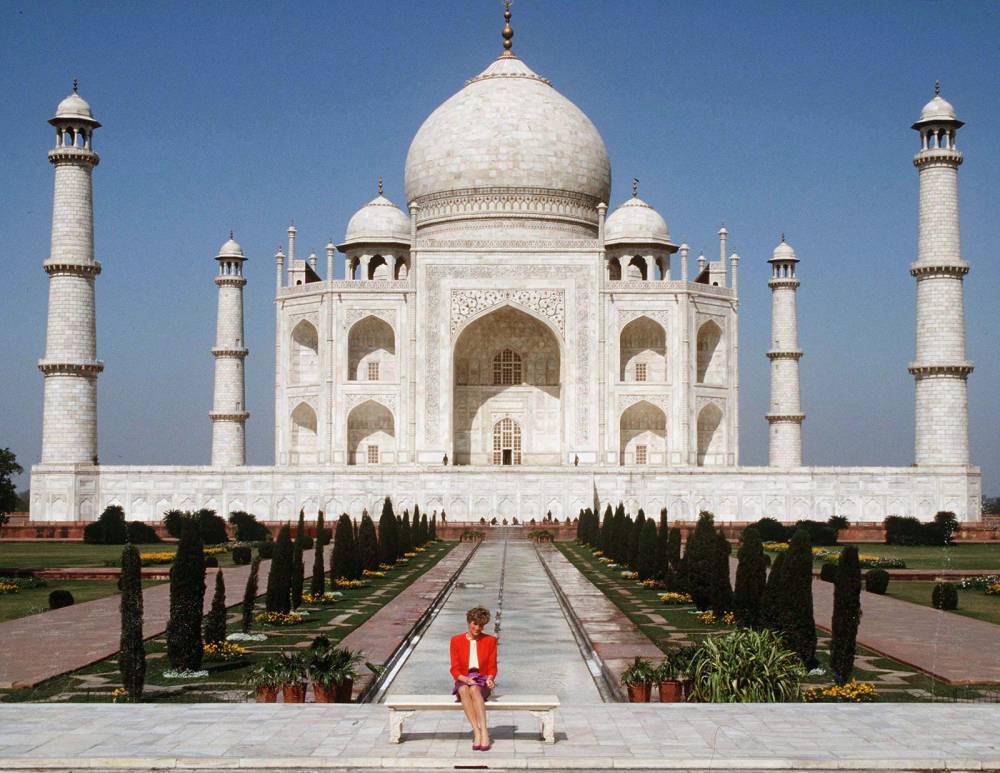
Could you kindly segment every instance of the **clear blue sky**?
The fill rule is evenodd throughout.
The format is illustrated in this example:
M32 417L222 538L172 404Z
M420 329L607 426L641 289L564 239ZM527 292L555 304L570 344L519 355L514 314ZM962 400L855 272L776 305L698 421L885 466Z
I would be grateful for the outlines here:
M40 457L42 380L35 363L44 350L47 277L40 268L49 246L52 173L45 156L53 135L46 123L76 74L103 127L95 137L102 161L95 174L96 246L104 271L98 281L99 356L107 363L100 383L100 458L106 463L206 463L209 458L215 305L214 255L232 227L248 255L246 305L249 462L269 465L273 459L273 254L293 216L305 251L340 239L350 214L374 195L377 175L384 175L387 195L402 206L403 163L409 142L425 116L500 53L500 0L233 3L0 2L0 86L7 109L0 130L4 189L0 217L7 291L2 305L0 439L27 467ZM1000 278L995 251L996 193L1000 188L1000 2L600 2L585 0L514 0L515 52L588 114L604 136L613 164L613 207L626 198L633 175L641 179L641 195L665 215L674 236L714 256L718 226L723 220L741 257L741 442L743 463L766 464L769 317L768 258L782 230L802 260L799 305L806 464L912 464L913 383L905 367L913 355L915 283L908 273L916 244L917 134L909 129L937 79L967 125L959 134L963 253L973 267L966 284L969 357L977 363L969 389L973 460L983 468L985 493L1000 494L1000 374L995 297Z

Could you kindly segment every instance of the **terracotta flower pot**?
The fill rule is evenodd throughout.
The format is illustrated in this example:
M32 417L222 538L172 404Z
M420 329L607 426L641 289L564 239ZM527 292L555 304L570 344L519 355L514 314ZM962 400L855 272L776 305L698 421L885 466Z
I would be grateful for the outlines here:
M664 703L681 702L683 699L683 683L679 680L668 680L659 683L659 702Z
M278 686L269 686L267 687L257 687L255 694L255 700L259 703L277 703Z
M305 703L306 684L301 682L282 685L283 703Z
M651 683L639 683L641 684L629 685L627 687L629 702L636 703L650 702L651 692Z
M336 702L336 689L334 685L322 685L317 683L313 683L314 698L316 703L332 703Z
M694 682L693 678L685 678L681 680L684 700L686 700L691 694L693 690Z
M335 686L335 703L350 703L352 699L353 683L353 679L347 679Z

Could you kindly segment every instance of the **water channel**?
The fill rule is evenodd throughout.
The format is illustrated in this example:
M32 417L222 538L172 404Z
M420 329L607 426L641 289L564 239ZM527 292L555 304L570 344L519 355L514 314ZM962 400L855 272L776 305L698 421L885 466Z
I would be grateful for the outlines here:
M556 694L563 703L600 703L602 698L533 544L525 540L508 540L499 535L483 543L461 573L449 596L389 684L383 696L410 694L438 694L450 692L453 683L449 671L449 637L466 630L466 610L481 604L492 611L493 618L485 632L498 635L498 672L496 694Z

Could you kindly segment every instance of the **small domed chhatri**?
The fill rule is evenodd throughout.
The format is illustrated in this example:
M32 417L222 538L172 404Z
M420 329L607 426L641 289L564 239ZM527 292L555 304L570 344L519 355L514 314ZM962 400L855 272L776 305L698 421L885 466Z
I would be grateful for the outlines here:
M956 112L952 104L940 95L940 81L936 81L935 86L934 96L923 108L918 121L914 123L912 128L917 129L923 125L931 123L945 123L954 124L958 129L965 124L958 120Z
M230 233L230 237L220 248L218 255L219 258L233 257L244 258L244 254L241 245L233 239L233 233Z
M74 79L72 92L58 104L55 114L50 123L57 121L73 121L83 123L98 129L100 125L94 118L90 104L78 95L78 82Z
M609 245L618 244L656 244L671 247L668 225L662 216L648 204L637 196L633 196L620 206L607 218L605 226L605 243Z
M387 243L396 244L402 243L410 244L410 219L391 201L382 194L380 180L378 195L355 213L348 222L342 249L351 245L364 243L371 244Z

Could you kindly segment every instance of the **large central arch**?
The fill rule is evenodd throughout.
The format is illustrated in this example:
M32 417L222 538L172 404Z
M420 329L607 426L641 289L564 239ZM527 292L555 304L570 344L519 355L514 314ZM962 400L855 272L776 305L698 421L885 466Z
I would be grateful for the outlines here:
M468 323L455 342L453 378L453 459L456 464L494 465L494 426L508 417L522 429L520 465L558 465L562 457L562 359L559 339L547 324L529 313L506 304Z

